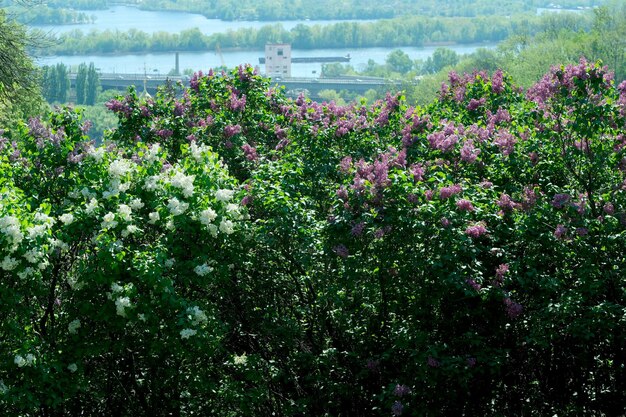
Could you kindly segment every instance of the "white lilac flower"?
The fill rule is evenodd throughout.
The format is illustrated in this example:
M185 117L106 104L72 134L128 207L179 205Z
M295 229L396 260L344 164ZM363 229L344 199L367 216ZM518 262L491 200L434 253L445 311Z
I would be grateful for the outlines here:
M233 356L233 363L236 365L245 365L247 362L247 357L245 353L241 355L240 356L236 355Z
M117 211L121 219L125 221L131 221L131 217L132 211L131 207L125 204L120 204Z
M166 222L166 229L171 230L169 231L174 231L176 228L174 223L172 219L171 219Z
M153 163L159 159L160 146L158 143L154 143L145 154L144 156L144 160L149 163Z
M141 313L137 315L138 319L143 322L147 321L146 320L145 314Z
M26 364L27 366L31 366L34 362L35 360L35 356L32 354L27 354L25 360L26 360Z
M226 210L227 212L233 219L238 220L242 217L240 211L240 206L236 204L230 203L226 205Z
M160 187L158 183L158 182L160 178L159 176L150 176L145 179L144 184L144 189L147 191L154 191L161 188Z
M26 359L20 355L16 355L14 358L14 365L15 363L18 367L22 367L26 365L27 363Z
M9 256L6 256L0 265L1 268L6 271L11 271L16 268L19 264L19 260L16 259Z
M177 216L184 213L188 208L189 204L184 202L180 202L176 197L172 198L168 201L168 207L170 211L173 216Z
M61 252L65 252L69 250L69 245L61 240L59 239L53 238L49 240L49 241L51 248L58 248Z
M89 147L88 152L89 156L93 158L96 162L101 162L103 158L105 152L105 148L103 147L93 148L95 147Z
M136 198L132 200L131 199L130 205L131 209L136 210L140 209L144 207L144 203L142 202L140 198Z
M234 190L224 189L218 189L215 195L217 199L218 200L224 202L231 200L234 195Z
M192 157L196 162L201 162L203 158L203 153L205 153L208 149L209 148L203 145L197 146L196 142L192 142L190 146L190 149Z
M31 267L26 267L21 271L17 273L18 277L21 279L25 279L29 277L34 274L35 270Z
M80 192L85 199L89 199L93 198L98 194L88 191L90 190L86 187L83 187Z
M0 395L6 394L5 393L9 390L7 386L6 385L3 380L0 380Z
M197 331L193 329L182 329L180 333L181 339L188 339L188 338L197 334Z
M43 253L35 249L31 249L31 250L26 251L23 256L30 263L37 263L39 260L43 255Z
M170 268L174 265L175 261L175 259L174 258L170 258L165 261L164 265L166 268Z
M68 330L70 334L76 334L78 330L81 326L81 321L78 319L76 319L74 320L68 324Z
M194 306L187 309L187 313L191 316L193 324L197 325L201 323L205 323L209 320L208 319L205 313L198 306Z
M0 232L4 234L8 237L10 242L14 245L18 245L22 241L24 236L21 231L19 221L16 217L12 216L7 216L0 218Z
M226 219L222 219L220 223L219 230L224 233L228 235L233 233L234 231L234 225L232 221Z
M34 220L38 222L42 222L51 225L55 223L55 219L51 217L44 213L39 212L35 214L34 219Z
M116 308L116 313L122 317L126 317L126 313L125 309L131 307L131 303L129 297L118 297L115 302Z
M114 294L120 292L124 291L124 287L123 287L116 283L112 283L111 286L111 290Z
M111 212L109 212L103 217L103 221L101 223L101 228L104 229L111 229L116 227L118 223L113 219L115 219L115 215Z
M194 268L194 272L198 275L201 276L205 276L212 272L214 268L210 266L205 263L206 264L199 265Z
M74 218L73 214L69 213L65 213L59 217L59 219L63 224L67 225L71 224L74 220Z
M75 363L71 363L71 364L67 366L67 369L72 373L76 372L78 368L76 364Z
M92 214L98 207L98 202L95 198L91 198L89 202L86 205L85 212L88 214Z
M38 269L41 270L45 270L49 265L49 264L48 260L42 260L37 266Z
M127 237L132 234L134 234L140 231L140 230L137 226L130 224L132 225L128 225L125 230L122 231L122 237Z
M125 192L129 190L131 183L129 182L125 182L127 183L121 183L118 188L120 192Z
M205 210L203 210L200 214L200 221L203 225L207 225L208 226L217 216L217 214L213 209L209 208Z
M210 224L209 226L208 224L208 229L211 234L213 237L217 237L218 235L218 228L216 225L212 224Z
M194 182L195 176L194 175L188 176L184 175L181 171L177 171L174 175L169 181L172 186L176 187L181 189L185 197L192 197L194 190L193 180Z
M111 163L108 168L108 173L111 178L118 178L123 176L129 172L132 168L131 161L123 159L119 160L116 160Z
M36 225L27 229L28 234L30 239L35 239L45 234L49 226L45 225Z
M160 216L158 212L152 212L150 213L149 214L149 219L148 223L153 224L155 224L160 218Z

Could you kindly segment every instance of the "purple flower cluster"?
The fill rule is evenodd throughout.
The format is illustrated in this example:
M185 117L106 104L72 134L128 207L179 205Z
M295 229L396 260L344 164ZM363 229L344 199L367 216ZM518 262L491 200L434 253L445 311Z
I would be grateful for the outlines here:
M473 225L466 228L465 233L472 238L478 238L487 233L487 229L484 224L485 223L480 222L478 223Z

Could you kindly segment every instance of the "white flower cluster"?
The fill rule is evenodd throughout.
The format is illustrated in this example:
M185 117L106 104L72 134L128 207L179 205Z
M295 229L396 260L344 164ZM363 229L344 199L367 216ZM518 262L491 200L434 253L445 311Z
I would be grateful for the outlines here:
M197 334L197 331L193 329L189 329L188 328L181 330L180 334L181 338L182 339L188 339L188 338Z
M127 237L132 234L135 234L141 231L141 229L140 228L136 226L131 224L132 225L128 225L121 233L122 237L126 238Z
M31 267L26 267L21 271L17 273L18 277L23 280L31 276L35 273L35 270Z
M111 213L113 212L109 212L103 217L103 221L101 223L101 229L112 229L116 227L118 223L115 219L115 214Z
M130 298L128 297L118 297L115 302L117 315L119 315L123 317L126 317L126 308L130 308L131 306Z
M46 232L55 222L55 220L44 213L39 212L35 214L34 220L37 222L41 222L43 224L35 225L27 229L28 234L30 239L34 240L38 237L43 236Z
M16 259L9 256L6 256L0 264L0 266L3 270L7 271L11 271L15 269L19 264L19 260Z
M95 198L91 198L89 202L87 203L86 204L85 212L88 214L92 214L98 207L98 202Z
M118 214L121 219L129 223L132 219L131 214L132 216L132 211L131 207L125 204L120 204L117 211Z
M38 263L40 259L44 256L44 253L38 250L33 248L25 252L23 256L28 262L33 264Z
M156 224L157 221L160 220L160 216L158 212L153 212L149 213L149 219L148 223L152 224Z
M118 179L126 174L132 170L132 162L128 160L123 159L113 161L109 166L108 169L109 176L113 179Z
M217 216L217 214L213 209L209 208L205 210L203 210L200 214L200 222L204 225L209 226Z
M148 150L144 155L144 160L149 163L153 163L159 159L159 155L161 148L160 149L160 144L156 143L155 142Z
M9 389L6 385L3 380L0 380L0 395L2 395L6 393Z
M169 199L168 204L168 208L173 216L177 216L182 214L188 209L189 205L188 203L182 202L177 199L176 197Z
M194 175L188 176L177 170L174 175L169 179L169 183L174 187L181 189L185 197L192 197L194 190L193 180L194 182L195 176Z
M234 190L226 189L218 189L215 194L215 196L218 201L225 202L230 201L234 195L235 191Z
M35 360L35 358L33 354L27 354L25 358L20 355L16 355L14 359L14 363L19 367L30 366L32 366Z
M135 198L130 202L130 206L132 210L138 210L144 207L144 203L142 202L140 198Z
M76 334L78 330L81 326L81 321L78 319L76 319L74 320L68 324L68 332L71 334Z
M22 232L21 232L19 220L13 216L7 216L0 218L0 232L8 237L9 243L13 245L11 252L15 251L23 239L24 236Z
M190 307L186 310L191 319L194 326L195 325L207 323L208 319L205 313L197 306L193 306L195 307Z
M194 268L194 272L198 275L203 277L207 275L212 272L214 268L210 266L205 263L206 264L199 265Z
M234 223L231 221L226 219L222 219L220 223L219 230L224 233L228 235L232 234L234 231Z
M161 188L159 184L160 176L156 175L154 176L149 176L145 179L144 184L144 189L147 191L155 191L160 189Z
M87 151L89 156L93 158L96 162L101 162L105 153L105 148L103 147L93 148L95 147L89 147L88 151Z
M70 224L74 221L74 217L73 214L69 213L64 213L63 215L59 216L59 220L65 225L69 225Z
M76 364L77 363L72 363L66 367L72 373L76 372L78 368Z
M208 146L203 145L197 146L196 142L192 142L190 146L190 150L192 158L197 162L201 162L203 159L203 154L210 149Z

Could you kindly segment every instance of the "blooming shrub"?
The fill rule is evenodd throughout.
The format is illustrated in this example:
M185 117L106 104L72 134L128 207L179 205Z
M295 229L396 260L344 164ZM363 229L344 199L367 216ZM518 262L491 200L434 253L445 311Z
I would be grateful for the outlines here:
M577 65L555 68L530 91L521 91L504 72L451 75L438 100L426 108L411 108L397 95L368 106L289 100L246 66L224 74L196 74L182 92L166 87L153 98L141 99L133 91L108 103L120 124L101 148L88 141L78 114L66 109L8 131L0 138L0 294L0 408L10 415L522 415L620 415L624 401L624 299L626 207L625 99L603 67L582 61Z

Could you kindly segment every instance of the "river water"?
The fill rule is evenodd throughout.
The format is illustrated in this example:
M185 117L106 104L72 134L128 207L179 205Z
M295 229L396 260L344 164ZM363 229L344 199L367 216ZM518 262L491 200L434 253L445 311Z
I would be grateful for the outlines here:
M116 6L108 10L88 12L96 18L95 24L55 26L39 26L39 28L56 33L60 33L74 29L89 30L118 30L125 31L131 28L146 32L165 31L175 33L185 29L197 27L204 33L208 34L253 27L258 28L268 24L281 23L288 31L298 24L329 24L341 22L346 20L326 21L307 21L263 22L225 21L209 19L197 14L163 11L164 12L144 11L128 6ZM175 67L175 53L164 53L162 54L132 54L112 56L88 55L43 57L36 60L41 65L51 65L61 62L73 68L83 62L92 62L104 73L143 73L163 75ZM258 66L258 58L264 55L262 50L248 50L244 51L223 51L221 58L215 51L180 53L180 69L205 70L222 65L222 57L226 66L231 67L247 63ZM382 64L392 49L386 48L351 48L347 49L330 49L292 50L292 57L351 56L350 64L357 70L362 70L370 59ZM306 64L292 64L292 77L317 77L321 72L321 63L308 63ZM401 47L411 58L424 60L431 56L436 47ZM480 47L495 48L496 44L482 44L478 45L454 45L447 47L461 54L471 53ZM264 66L260 66L260 70L264 73Z

